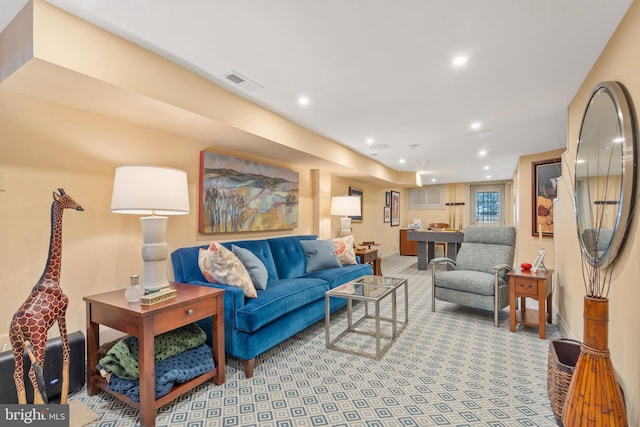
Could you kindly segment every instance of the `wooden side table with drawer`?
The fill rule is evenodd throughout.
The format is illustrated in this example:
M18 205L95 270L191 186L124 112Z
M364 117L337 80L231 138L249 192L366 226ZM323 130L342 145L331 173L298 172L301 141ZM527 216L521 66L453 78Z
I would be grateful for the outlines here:
M176 297L153 305L142 305L138 302L128 302L125 298L123 289L85 297L86 307L87 339L87 390L89 395L95 395L102 389L134 407L139 409L140 425L146 427L155 427L155 410L196 386L212 378L217 386L225 382L224 317L223 300L224 290L171 282L171 287L177 289ZM212 316L212 349L214 361L214 369L183 384L178 384L165 396L155 399L154 336ZM140 393L140 402L134 403L124 396L109 390L106 380L102 378L96 370L98 362L98 349L100 344L99 329L101 324L137 337L139 341Z
M510 297L510 331L515 332L517 323L533 326L538 326L539 330L539 335L541 339L546 339L546 328L545 321L550 324L552 323L552 278L553 270L549 269L545 270L539 269L535 273L528 270L524 270L518 268L506 273L509 279ZM538 301L538 310L532 309L527 309L526 304L527 297ZM518 310L517 301L520 297L520 308Z
M378 276L382 276L381 267L381 260L378 256L378 250L375 248L368 247L370 248L363 247L365 248L357 248L355 251L356 255L360 256L362 264L372 264L373 274Z

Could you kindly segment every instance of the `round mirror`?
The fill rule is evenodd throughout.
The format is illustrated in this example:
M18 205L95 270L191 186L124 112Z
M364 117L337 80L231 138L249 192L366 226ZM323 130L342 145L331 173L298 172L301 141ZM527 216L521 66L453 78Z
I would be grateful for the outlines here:
M578 143L574 179L575 210L582 253L588 263L595 268L606 267L614 262L623 243L631 216L635 196L636 136L633 109L625 89L619 82L602 82L595 88L586 107L581 126Z

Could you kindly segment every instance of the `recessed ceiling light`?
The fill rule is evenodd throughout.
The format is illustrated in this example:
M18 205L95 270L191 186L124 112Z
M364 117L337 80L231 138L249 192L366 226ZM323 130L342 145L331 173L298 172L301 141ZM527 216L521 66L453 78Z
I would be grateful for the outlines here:
M373 144L375 140L372 138L367 138L366 141L367 144Z
M491 175L487 175L486 177L487 179L491 179Z
M585 160L583 159L578 159L577 158L576 163L580 164L585 163Z
M460 55L462 56L458 56L453 59L453 65L457 66L461 66L465 64L467 62L467 58L468 57Z
M432 178L431 181L432 182L436 182L437 181L436 178Z
M305 106L309 104L310 100L308 97L303 95L298 98L298 103L301 105Z
M482 157L483 156L487 155L487 151L483 150L482 150L478 152L478 155Z
M475 122L471 124L471 128L475 130L480 129L481 125L481 123L479 122Z
M485 170L489 170L489 166L484 166L483 169Z
M400 158L399 160L399 164L400 163L404 164L406 161L404 158Z

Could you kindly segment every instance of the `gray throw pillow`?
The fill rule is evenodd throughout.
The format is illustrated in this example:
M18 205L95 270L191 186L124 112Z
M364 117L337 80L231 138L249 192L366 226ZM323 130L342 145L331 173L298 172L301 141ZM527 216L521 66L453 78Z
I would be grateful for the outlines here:
M300 240L300 243L305 254L307 262L306 272L309 273L320 270L338 267L343 267L334 251L333 240L329 239L330 240Z
M232 246L232 253L240 260L247 270L254 286L256 289L265 290L267 286L268 274L265 266L261 260L254 254L250 250L233 245Z

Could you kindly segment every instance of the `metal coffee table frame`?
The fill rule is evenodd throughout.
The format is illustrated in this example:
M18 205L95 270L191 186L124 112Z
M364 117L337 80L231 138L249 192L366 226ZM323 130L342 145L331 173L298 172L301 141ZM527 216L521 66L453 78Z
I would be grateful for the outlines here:
M380 360L408 322L408 280L404 278L397 278L378 276L365 276L325 292L325 324L326 344L327 348L374 359ZM347 329L338 335L335 339L331 340L330 331L330 299L332 298L347 298ZM376 354L344 347L336 344L349 333L357 333L376 337ZM397 290L404 286L404 320L397 320ZM365 314L358 320L353 323L353 301L363 301L365 305ZM391 294L391 317L381 317L380 308L381 302ZM380 326L382 322L390 322L392 327L391 335L382 335ZM375 330L358 328L367 319L375 319ZM373 315L369 314L369 303L373 303L375 308ZM381 338L389 339L385 346L381 348Z

